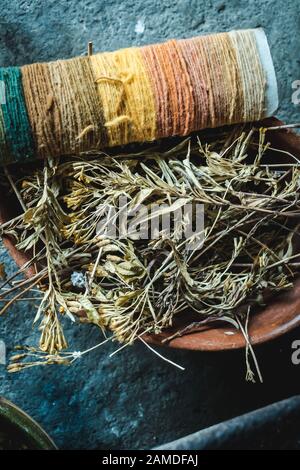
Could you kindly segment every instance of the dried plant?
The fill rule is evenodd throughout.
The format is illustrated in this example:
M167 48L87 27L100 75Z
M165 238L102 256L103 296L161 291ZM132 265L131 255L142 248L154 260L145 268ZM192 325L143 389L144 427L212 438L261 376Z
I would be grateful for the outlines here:
M145 333L157 334L174 323L179 316L185 324L176 334L183 334L208 321L225 321L247 332L247 317L272 294L291 287L299 265L296 247L300 209L298 200L300 171L298 160L290 154L283 165L270 158L269 144L265 140L265 129L256 130L237 126L232 129L210 132L181 141L172 148L163 149L164 144L153 146L139 152L113 155L93 154L47 162L40 168L30 171L28 166L16 175L7 174L11 186L23 209L21 213L1 227L1 232L14 238L17 248L30 254L31 259L21 271L33 266L37 273L29 279L14 281L12 287L2 290L0 300L5 303L0 313L31 289L38 286L43 295L34 322L40 322L41 336L40 351L30 348L24 353L25 362L14 361L10 368L11 372L42 363L67 363L75 357L64 350L67 346L59 320L60 314L98 325L103 331L110 330L118 341L130 344ZM103 206L114 209L114 217L120 215L119 197L127 197L129 213L142 203L148 208L155 204L164 204L170 214L184 202L204 204L205 226L202 234L203 244L200 249L190 250L186 239L178 239L175 226L168 235L161 229L155 239L138 239L134 231L127 236L114 239L96 231L103 218ZM155 214L161 217L166 208ZM137 225L144 220L136 219Z

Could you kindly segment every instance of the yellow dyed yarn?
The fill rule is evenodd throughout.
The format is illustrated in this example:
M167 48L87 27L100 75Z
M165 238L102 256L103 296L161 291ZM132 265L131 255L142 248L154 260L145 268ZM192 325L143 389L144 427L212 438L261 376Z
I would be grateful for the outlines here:
M258 120L265 116L265 100L266 80L265 73L262 67L255 36L252 30L247 30L245 31L233 31L228 33L227 35L232 44L232 48L235 52L237 65L241 79L241 85L243 92L244 102L239 115L239 121L245 121Z
M97 84L98 92L102 103L105 125L107 132L108 144L111 146L125 144L129 142L148 141L154 140L156 136L156 114L154 92L139 48L128 48L116 52L97 54L90 57L91 64L94 77Z
M87 57L80 57L72 59L48 63L50 82L53 93L53 103L59 111L59 113L54 123L55 127L54 133L56 142L60 149L59 155L63 154L78 153L104 147L107 143L106 135L103 124L103 112L100 99L96 89L90 63ZM50 112L54 112L55 106L50 106Z

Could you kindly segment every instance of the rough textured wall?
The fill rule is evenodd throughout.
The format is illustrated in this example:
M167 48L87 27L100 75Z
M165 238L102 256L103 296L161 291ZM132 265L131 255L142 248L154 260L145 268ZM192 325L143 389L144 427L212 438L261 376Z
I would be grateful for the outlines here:
M210 354L163 350L164 354L186 367L186 371L182 372L161 361L138 343L109 359L109 354L117 348L116 344L106 345L69 368L52 367L26 371L18 375L8 375L4 367L0 366L0 393L16 402L41 423L61 447L69 448L123 448L150 447L182 436L186 434L299 391L299 369L290 362L291 340L300 336L300 331L295 331L292 335L259 349L257 353L265 379L265 385L253 385L244 383L244 352ZM175 37L187 37L203 33L250 27L264 27L268 35L279 83L280 99L279 116L288 122L299 121L300 107L291 103L292 82L300 79L300 8L298 0L228 1L180 0L176 2L169 0L91 0L87 1L47 0L2 0L0 22L0 65L20 65L25 63L71 57L85 53L88 41L92 40L96 51L110 50L132 45L140 45ZM0 339L5 339L9 353L14 344L31 343L36 335L32 331L33 307L20 303L0 318ZM101 341L101 335L95 327L73 326L66 332L75 350L82 350ZM15 268L0 244L0 261L5 262L10 272Z

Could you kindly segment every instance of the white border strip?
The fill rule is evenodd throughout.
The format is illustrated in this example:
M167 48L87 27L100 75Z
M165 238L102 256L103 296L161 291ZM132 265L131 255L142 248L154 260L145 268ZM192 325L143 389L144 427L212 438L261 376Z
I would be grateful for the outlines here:
M265 105L265 117L273 116L279 105L278 92L278 87L277 82L276 75L271 54L267 38L265 33L262 28L258 28L252 30L255 35L259 54L262 65L266 75Z

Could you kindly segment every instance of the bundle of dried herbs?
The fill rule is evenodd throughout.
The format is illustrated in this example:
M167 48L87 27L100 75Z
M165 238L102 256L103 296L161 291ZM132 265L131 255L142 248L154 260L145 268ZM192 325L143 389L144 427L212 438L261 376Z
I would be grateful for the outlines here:
M41 336L39 349L29 348L14 357L9 369L14 371L42 363L67 363L76 359L76 355L63 351L67 346L60 320L61 315L96 324L105 332L109 330L119 342L131 344L146 333L156 334L172 325L178 317L182 318L185 326L182 331L189 329L192 313L198 324L217 320L231 323L246 332L245 323L257 306L264 304L269 296L292 286L299 264L296 246L300 208L299 201L300 167L296 156L286 155L274 149L270 152L264 129L257 130L239 127L205 133L178 142L171 148L164 148L165 144L149 147L137 153L92 154L42 163L36 170L27 166L16 174L6 171L3 178L23 209L15 218L2 225L1 232L13 238L18 249L29 253L30 260L19 272L34 266L35 274L28 279L14 280L9 278L2 285L0 314L4 313L12 302L25 297L30 290L38 289L42 295L34 322L40 324ZM204 223L201 246L191 249L188 238L178 237L178 223L174 223L174 213L187 203L204 205ZM155 212L159 222L165 214L169 215L173 224L167 233L159 224L154 237L138 237L138 228L150 221L151 215L133 215L141 204L148 209L155 205L163 208ZM132 217L132 230L123 236L118 226L117 237L112 237L103 225L103 210L109 207L112 215L106 220L115 227L120 214L119 197L126 198L126 210Z

